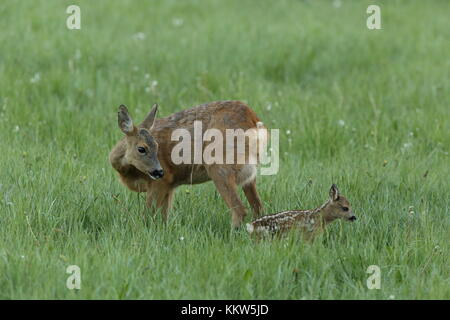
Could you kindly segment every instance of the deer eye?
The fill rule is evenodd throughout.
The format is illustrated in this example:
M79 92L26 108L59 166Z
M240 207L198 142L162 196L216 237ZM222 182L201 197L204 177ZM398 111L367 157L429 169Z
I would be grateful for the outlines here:
M342 207L343 211L348 211L350 209L347 207L343 207L343 209Z
M138 147L137 149L139 153L145 154L146 152L145 148L141 147Z

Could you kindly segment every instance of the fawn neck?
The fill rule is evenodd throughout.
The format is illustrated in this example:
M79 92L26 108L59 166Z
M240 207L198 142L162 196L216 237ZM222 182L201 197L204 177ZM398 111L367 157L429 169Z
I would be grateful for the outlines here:
M312 210L307 210L310 212L314 215L316 216L320 216L322 222L326 225L334 221L337 218L332 215L330 206L331 202L330 200L326 201L323 205Z

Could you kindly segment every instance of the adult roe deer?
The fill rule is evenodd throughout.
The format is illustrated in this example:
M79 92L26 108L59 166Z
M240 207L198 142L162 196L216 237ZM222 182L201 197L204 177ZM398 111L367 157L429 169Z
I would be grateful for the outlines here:
M127 109L124 105L119 106L118 119L119 127L125 135L114 147L111 152L109 158L114 169L118 172L121 182L134 192L147 192L146 201L149 208L160 208L165 222L168 211L171 207L175 188L184 184L197 184L212 180L227 205L231 210L232 216L232 225L238 228L246 214L246 210L237 193L237 189L240 184L257 218L260 214L263 208L261 201L256 189L256 164L252 164L248 161L244 163L224 164L213 163L189 164L174 164L171 158L172 149L179 142L171 140L172 131L183 128L190 132L191 141L194 146L194 121L201 121L203 132L208 129L217 129L224 134L227 129L249 129L264 128L254 111L240 101L218 101L204 104L172 114L164 118L156 119L158 105L155 105L142 123L136 127ZM264 140L258 134L256 138L258 143L266 144L268 140ZM246 149L249 149L249 142L245 139ZM208 141L202 142L205 147Z
M329 191L330 199L318 208L311 210L293 210L285 211L259 218L251 223L247 224L247 231L251 234L261 235L270 234L279 234L294 229L299 229L306 240L312 240L319 233L324 230L327 225L337 219L343 219L349 221L355 221L356 217L352 211L350 203L344 196L340 195L337 187L334 183Z

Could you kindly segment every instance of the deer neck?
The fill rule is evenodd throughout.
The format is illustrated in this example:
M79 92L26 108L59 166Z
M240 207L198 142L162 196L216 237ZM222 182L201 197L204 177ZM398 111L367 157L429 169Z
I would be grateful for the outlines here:
M321 206L315 209L311 210L312 214L321 218L318 220L322 222L323 226L324 226L332 222L336 219L331 213L330 208L330 202L329 200L326 202Z

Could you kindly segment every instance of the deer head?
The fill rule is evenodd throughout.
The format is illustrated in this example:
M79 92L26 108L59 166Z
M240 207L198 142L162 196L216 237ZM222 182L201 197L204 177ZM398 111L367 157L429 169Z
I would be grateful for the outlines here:
M127 108L123 105L119 106L118 119L119 127L125 135L126 145L126 151L124 157L124 159L128 164L133 166L140 171L155 180L162 178L164 174L163 170L157 157L158 145L151 133L151 129L154 123L158 107L156 103L143 122L137 127L135 126Z
M353 222L357 219L353 212L350 204L348 200L344 196L340 195L337 185L333 184L330 189L329 193L330 197L329 201L324 209L326 213L326 220L331 221L335 219L342 219Z

